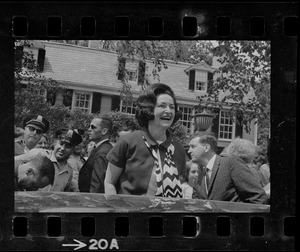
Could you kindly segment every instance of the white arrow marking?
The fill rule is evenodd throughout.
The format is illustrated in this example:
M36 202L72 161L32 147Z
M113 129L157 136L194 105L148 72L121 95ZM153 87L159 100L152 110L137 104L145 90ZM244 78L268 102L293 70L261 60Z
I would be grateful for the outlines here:
M77 247L73 249L76 250L77 250L86 246L88 246L86 244L75 239L72 239L76 242L78 243L76 244L62 244L62 246L66 247L70 246L74 246Z

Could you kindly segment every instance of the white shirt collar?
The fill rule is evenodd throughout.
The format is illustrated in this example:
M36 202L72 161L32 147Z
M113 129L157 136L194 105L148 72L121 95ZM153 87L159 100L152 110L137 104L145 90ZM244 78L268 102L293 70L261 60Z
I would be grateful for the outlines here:
M95 144L94 148L96 148L100 146L103 142L108 141L108 139L105 139L101 141L96 144Z
M216 157L216 154L213 154L215 155L211 158L206 167L207 168L211 171L212 171Z

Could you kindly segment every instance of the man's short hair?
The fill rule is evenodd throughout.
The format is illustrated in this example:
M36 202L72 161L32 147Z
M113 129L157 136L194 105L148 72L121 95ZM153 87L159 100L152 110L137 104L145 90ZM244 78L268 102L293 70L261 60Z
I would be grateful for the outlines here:
M94 118L97 119L101 119L101 126L102 128L106 128L108 131L107 135L111 135L113 126L113 123L111 117L107 115L100 115Z
M39 153L36 157L30 160L30 162L32 162L37 165L36 166L39 172L41 177L46 177L49 179L49 183L52 185L53 185L55 174L55 169L54 165L50 159L45 156L44 156Z
M199 137L199 142L202 144L209 144L211 148L211 150L215 153L217 153L218 149L217 143L217 139L213 133L211 132L202 132L196 131L195 134L194 132L190 138L190 140L195 139L193 138Z

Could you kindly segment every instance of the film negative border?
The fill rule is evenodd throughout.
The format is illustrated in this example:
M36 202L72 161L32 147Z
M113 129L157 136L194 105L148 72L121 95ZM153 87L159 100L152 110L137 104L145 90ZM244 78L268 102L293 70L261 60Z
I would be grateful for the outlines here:
M1 122L0 127L3 138L0 148L2 170L0 181L1 214L0 219L0 250L76 250L76 244L85 243L85 250L92 246L97 250L111 249L130 250L199 250L203 249L252 250L293 250L295 243L295 175L295 164L296 72L297 66L296 53L298 29L298 3L268 3L230 4L224 3L183 3L163 4L157 3L117 4L111 3L107 4L92 3L88 5L80 3L76 4L4 3L0 3L1 50L0 54L1 68L0 80ZM271 212L267 214L192 213L150 214L129 213L125 214L38 214L14 214L13 190L12 145L13 132L6 129L8 125L13 125L13 39L55 39L57 38L68 39L191 39L211 39L226 40L230 39L271 40L272 44L272 111L275 112L272 117L272 140L271 162L276 168L273 173L271 205ZM60 232L54 230L47 234L53 225L59 227ZM197 228L190 230L185 228L191 225ZM128 227L118 230L119 225ZM116 238L117 244L112 240Z
M178 219L178 220L182 222L182 226L178 231L178 236L188 237L193 238L202 235L202 229L199 217L185 215ZM34 234L33 230L36 230L35 223L32 219L22 215L20 216L15 216L12 220L12 233L14 237L25 237ZM72 223L65 223L62 227L62 218L59 216L53 215L55 216L49 216L43 221L46 221L46 227L45 233L41 230L35 234L51 237L58 237L62 235L62 230L66 230L66 225L71 224ZM249 232L249 236L256 237L261 237L267 235L266 232L271 232L267 226L267 222L263 216L257 216L248 217L249 222L244 228ZM143 226L148 226L148 236L153 238L156 237L162 237L166 236L165 231L165 218L161 216L152 216L150 215L147 222ZM117 237L127 237L132 235L132 219L125 215L115 217L113 221L114 229L114 235ZM96 223L95 216L84 216L77 219L80 220L79 226L80 230L80 234L82 238L87 237L94 237L101 230L96 230L100 223ZM216 230L215 235L221 237L230 236L237 231L232 229L231 224L231 216L221 216L217 216L215 224ZM295 217L285 217L283 220L283 235L287 237L295 236ZM42 225L45 225L42 221L38 223Z
M191 4L169 3L167 7L158 3L138 3L134 3L134 8L126 3L120 4L117 8L113 3L109 4L91 3L87 5L80 3L55 5L50 3L46 4L21 4L0 4L5 12L5 19L1 21L3 33L17 39L51 39L60 38L95 39L100 37L104 39L150 39L154 37L163 39L267 39L278 35L297 36L298 17L293 4L267 3L236 4L217 3L218 8L213 4ZM270 11L265 11L269 7Z
M191 16L186 16L182 18L181 33L183 38L195 38L201 36L201 28L197 17ZM26 38L30 36L29 32L30 28L29 26L28 17L24 16L14 16L12 20L12 36L17 39ZM266 23L264 16L251 16L249 22L249 37L256 39L264 38L265 36ZM148 18L148 31L145 35L149 38L155 38L159 39L164 37L164 17L153 16ZM49 39L52 38L61 37L63 28L64 20L59 16L48 16L46 19L46 35ZM130 31L131 23L128 16L116 16L113 23L114 29L114 34L115 38L130 38ZM80 17L80 36L87 38L95 38L97 22L95 17L89 16ZM217 36L225 38L231 36L232 19L228 16L217 16L215 22ZM283 18L283 32L285 36L296 36L298 31L298 18L294 16L288 16Z
M12 233L7 235L13 241L8 248L13 249L23 246L32 250L51 248L55 250L60 250L68 247L72 249L81 248L92 250L118 249L135 250L143 250L150 247L154 250L158 250L165 249L167 245L169 250L183 250L187 248L212 250L223 249L243 250L247 249L252 250L264 249L269 250L275 250L279 247L289 250L293 248L292 243L283 247L280 237L290 241L295 234L290 228L278 229L278 237L274 236L274 227L269 224L268 216L247 216L229 215L225 214L210 216L176 215L172 216L160 214L145 216L138 218L133 214L117 216L111 215L105 217L107 221L103 222L103 218L96 216L89 216L87 213L80 216L76 215L71 215L67 218L57 215L39 216L15 216L13 219L13 226ZM293 218L287 217L280 220L281 224L296 220ZM90 231L90 225L96 229L94 235ZM88 231L84 226L88 224ZM271 235L272 241L268 240ZM23 226L20 230L19 225ZM19 229L17 232L13 229Z

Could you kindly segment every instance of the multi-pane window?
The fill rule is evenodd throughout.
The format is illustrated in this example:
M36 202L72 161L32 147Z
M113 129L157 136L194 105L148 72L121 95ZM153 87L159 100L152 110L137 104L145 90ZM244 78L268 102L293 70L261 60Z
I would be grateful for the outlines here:
M207 72L203 71L196 71L195 74L195 90L197 91L201 91L206 92L207 88L207 84L208 78Z
M219 131L219 139L228 140L232 140L235 136L234 131L235 133L235 124L229 112L220 110Z
M129 104L126 104L126 106L123 105L123 102L121 102L121 110L123 113L132 114L130 115L135 115L136 109L136 103L137 102L133 101Z
M137 82L138 74L138 62L130 60L126 60L126 62L125 67L127 76L127 80L131 82Z
M195 83L195 90L204 91L206 90L206 83L205 82L197 81Z
M85 112L87 112L89 113L91 109L91 94L86 93L74 92L74 99L73 108L76 109L80 109Z
M192 108L190 107L183 106L179 106L179 109L182 113L181 122L183 126L184 126L187 133L187 134L191 133L191 129L192 123L191 119L192 113Z

